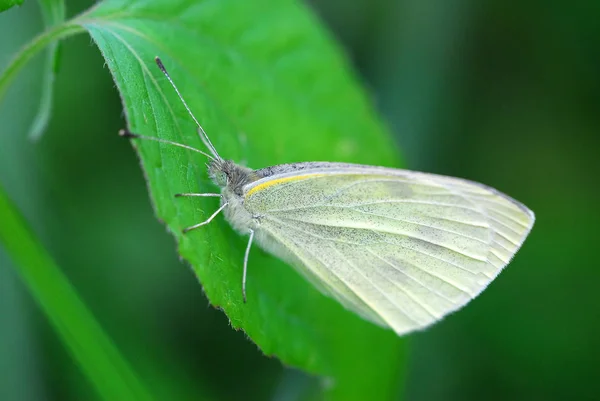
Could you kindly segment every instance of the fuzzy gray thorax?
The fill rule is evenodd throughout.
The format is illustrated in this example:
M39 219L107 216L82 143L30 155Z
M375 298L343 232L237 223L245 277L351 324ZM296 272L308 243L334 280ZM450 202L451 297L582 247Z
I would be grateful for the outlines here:
M208 166L209 176L213 182L221 188L222 199L221 204L227 203L227 207L223 210L224 216L234 229L243 234L247 234L250 228L253 228L254 223L251 214L244 208L244 196L243 187L259 178L252 169L238 165L230 160L217 159L210 162Z

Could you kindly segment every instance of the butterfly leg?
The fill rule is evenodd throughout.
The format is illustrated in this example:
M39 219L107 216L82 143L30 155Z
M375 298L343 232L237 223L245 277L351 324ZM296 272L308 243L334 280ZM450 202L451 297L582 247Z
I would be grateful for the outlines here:
M226 201L216 212L215 212L206 220L205 221L195 225L188 227L183 230L183 233L186 233L194 229L198 228L207 224L211 222L228 204Z
M243 300L245 304L246 302L246 284L247 268L249 256L249 254L253 240L254 234L254 230L250 229L250 235L249 239L245 253L243 267L242 289Z

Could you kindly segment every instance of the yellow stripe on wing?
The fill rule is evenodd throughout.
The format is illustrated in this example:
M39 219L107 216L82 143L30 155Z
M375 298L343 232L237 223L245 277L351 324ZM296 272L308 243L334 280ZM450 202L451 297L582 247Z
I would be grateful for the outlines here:
M318 174L308 174L288 177L270 180L265 182L250 189L246 195L246 198L256 192L263 190L272 186L288 182L303 180L311 178L325 176L325 174Z

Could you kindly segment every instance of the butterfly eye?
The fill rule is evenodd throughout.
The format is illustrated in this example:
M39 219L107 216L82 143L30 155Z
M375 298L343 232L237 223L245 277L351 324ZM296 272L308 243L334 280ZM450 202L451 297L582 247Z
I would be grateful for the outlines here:
M222 172L218 172L215 176L215 180L217 184L217 185L222 186L222 187L227 185L229 181L229 179L226 173L221 171Z

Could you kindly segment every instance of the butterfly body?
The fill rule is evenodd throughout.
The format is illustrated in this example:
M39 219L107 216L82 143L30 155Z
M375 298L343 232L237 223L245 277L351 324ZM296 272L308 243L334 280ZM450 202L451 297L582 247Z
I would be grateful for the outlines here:
M244 187L257 179L252 170L237 164L229 160L212 160L208 166L209 176L214 183L221 188L221 206L226 205L223 211L225 218L235 230L244 235L248 234L251 229L255 229L258 222L244 206Z

